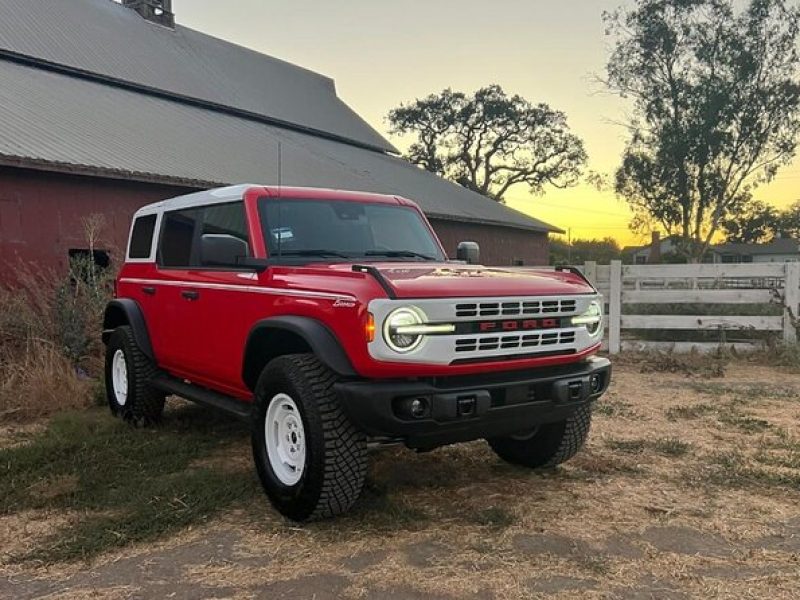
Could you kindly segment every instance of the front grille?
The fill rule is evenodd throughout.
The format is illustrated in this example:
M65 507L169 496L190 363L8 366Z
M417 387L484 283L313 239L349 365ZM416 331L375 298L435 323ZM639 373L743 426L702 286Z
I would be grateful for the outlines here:
M494 317L523 316L549 314L572 313L576 312L576 300L531 300L508 302L460 303L455 306L456 312L456 317Z
M557 332L537 333L488 337L459 338L455 342L455 353L483 351L489 352L499 350L528 349L532 348L571 344L575 342L575 331L555 331Z

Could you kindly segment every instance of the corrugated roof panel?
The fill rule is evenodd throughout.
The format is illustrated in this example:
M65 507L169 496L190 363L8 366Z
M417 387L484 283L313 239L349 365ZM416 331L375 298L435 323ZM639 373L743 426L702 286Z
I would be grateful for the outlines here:
M402 195L417 201L429 215L543 231L555 228L418 168L400 158L335 141L208 110L0 60L0 155L103 169L121 173L141 173L172 180L189 180L223 184L247 181L268 184L277 184L278 144L282 149L282 183L288 185L326 187Z
M179 25L173 30L146 21L135 12L109 0L26 0L22 2L0 1L0 49L69 67L265 116L275 120L322 132L386 151L393 151L394 147L337 97L334 84L331 79L296 66Z

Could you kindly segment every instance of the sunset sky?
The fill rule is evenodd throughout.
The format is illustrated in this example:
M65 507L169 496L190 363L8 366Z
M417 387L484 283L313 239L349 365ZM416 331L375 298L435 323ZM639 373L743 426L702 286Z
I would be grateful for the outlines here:
M610 49L600 14L624 4L624 0L564 0L550 3L540 0L405 0L401 3L375 0L235 0L173 0L174 11L180 23L324 74L335 79L339 96L383 134L387 135L386 113L398 104L448 87L466 92L494 82L535 102L546 102L567 114L572 130L585 140L592 170L611 173L618 163L624 142L624 131L617 123L625 117L626 105L595 82L595 75L602 74ZM513 188L506 197L509 205L565 229L571 228L572 238L615 237L624 245L640 241L626 228L630 215L624 203L610 193L601 193L585 185L567 190L550 189L542 196L531 196L525 187ZM757 197L782 207L800 198L794 187L800 182L800 162L780 172L776 181L758 190ZM391 138L398 147L405 145L403 139Z

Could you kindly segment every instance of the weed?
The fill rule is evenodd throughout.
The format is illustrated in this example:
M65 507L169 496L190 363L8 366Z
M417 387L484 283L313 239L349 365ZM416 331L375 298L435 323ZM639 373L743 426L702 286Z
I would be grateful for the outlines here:
M728 358L721 354L703 354L693 351L689 353L682 354L669 351L655 350L644 351L627 353L615 359L615 361L636 365L642 373L677 373L689 376L699 375L706 377L723 377L725 373L725 368L728 362Z
M629 454L639 454L644 452L648 445L647 440L640 439L636 440L619 440L611 439L606 441L606 445L613 450Z
M763 468L752 464L742 452L737 450L730 451L714 454L707 458L707 466L699 471L687 474L686 479L695 484L709 484L735 488L751 487L752 486L759 487L800 488L800 472L789 472Z
M676 438L660 438L653 441L651 445L654 451L659 454L672 457L683 456L687 454L691 448L690 444Z
M593 405L593 413L600 415L617 418L621 418L634 419L638 417L637 413L634 410L632 404L621 400L612 396L606 396Z
M480 525L485 526L489 526L497 528L506 528L515 524L518 521L514 514L501 507L495 506L480 510L475 514L475 522Z
M652 440L641 439L629 440L607 440L606 445L613 450L629 454L641 454L648 450L654 453L671 457L682 456L688 453L690 448L690 444L676 438L659 438Z
M771 427L768 421L743 414L730 410L732 411L721 411L718 416L719 422L728 425L732 426L746 433L756 433L765 431Z
M672 407L666 410L665 414L668 419L672 421L675 421L679 419L695 419L706 415L715 413L717 409L716 406L708 404L695 404L693 405L685 405Z

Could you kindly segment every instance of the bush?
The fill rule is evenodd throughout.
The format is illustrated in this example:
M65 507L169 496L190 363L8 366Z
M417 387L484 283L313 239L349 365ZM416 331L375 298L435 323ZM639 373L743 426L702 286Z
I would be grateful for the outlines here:
M0 420L16 420L42 416L64 409L90 405L102 371L103 346L100 337L103 311L113 292L114 271L97 267L90 255L71 259L67 274L61 276L33 265L20 264L15 267L15 283L0 287Z

